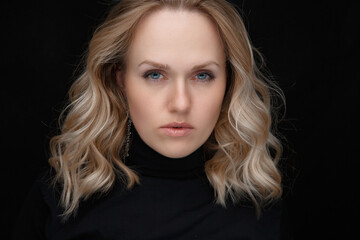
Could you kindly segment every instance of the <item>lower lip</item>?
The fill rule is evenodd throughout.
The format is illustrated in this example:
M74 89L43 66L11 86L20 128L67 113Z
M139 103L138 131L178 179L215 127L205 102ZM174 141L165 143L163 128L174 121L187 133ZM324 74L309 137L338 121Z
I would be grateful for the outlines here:
M174 137L181 137L189 135L193 129L191 128L161 128L161 129L166 135Z

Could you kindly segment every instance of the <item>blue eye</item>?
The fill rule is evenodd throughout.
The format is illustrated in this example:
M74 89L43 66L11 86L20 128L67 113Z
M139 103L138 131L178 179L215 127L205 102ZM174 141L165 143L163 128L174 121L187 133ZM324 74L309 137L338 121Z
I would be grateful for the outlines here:
M199 73L201 74L197 74L198 78L202 80L206 79L207 75L206 73Z
M150 73L149 76L153 79L159 79L161 75L161 74L156 72L154 73Z
M196 76L198 80L205 81L210 81L214 78L211 74L204 72L197 74Z
M154 71L150 72L147 72L144 76L144 78L150 78L150 80L159 80L162 76L162 74L158 72Z

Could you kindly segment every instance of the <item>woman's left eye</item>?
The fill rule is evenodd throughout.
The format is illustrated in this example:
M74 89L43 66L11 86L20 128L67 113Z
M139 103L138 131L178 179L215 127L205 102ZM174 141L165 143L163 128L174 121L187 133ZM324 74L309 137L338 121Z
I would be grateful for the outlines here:
M204 81L210 81L214 79L213 75L209 73L205 72L200 72L202 73L198 73L197 76L196 74L197 80Z

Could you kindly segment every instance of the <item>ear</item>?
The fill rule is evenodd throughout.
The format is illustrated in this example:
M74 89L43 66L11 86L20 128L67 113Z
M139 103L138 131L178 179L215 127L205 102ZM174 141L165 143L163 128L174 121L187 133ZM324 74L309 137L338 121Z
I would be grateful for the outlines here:
M125 87L124 82L124 75L122 71L118 70L116 72L116 81L119 87L123 90L124 90L124 85Z
M126 102L126 100L127 96L126 98L125 83L125 75L123 71L119 70L117 70L115 74L116 76L116 82L119 87L120 91L123 96Z

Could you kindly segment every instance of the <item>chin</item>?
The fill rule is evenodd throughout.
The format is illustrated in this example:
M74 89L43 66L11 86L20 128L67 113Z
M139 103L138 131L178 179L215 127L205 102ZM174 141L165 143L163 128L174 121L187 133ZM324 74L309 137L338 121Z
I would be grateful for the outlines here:
M197 150L197 148L193 149L194 148L180 148L174 147L170 148L164 149L166 151L158 152L161 154L167 157L172 158L181 158L185 157L189 155L195 151ZM177 151L168 151L171 149L177 149Z

